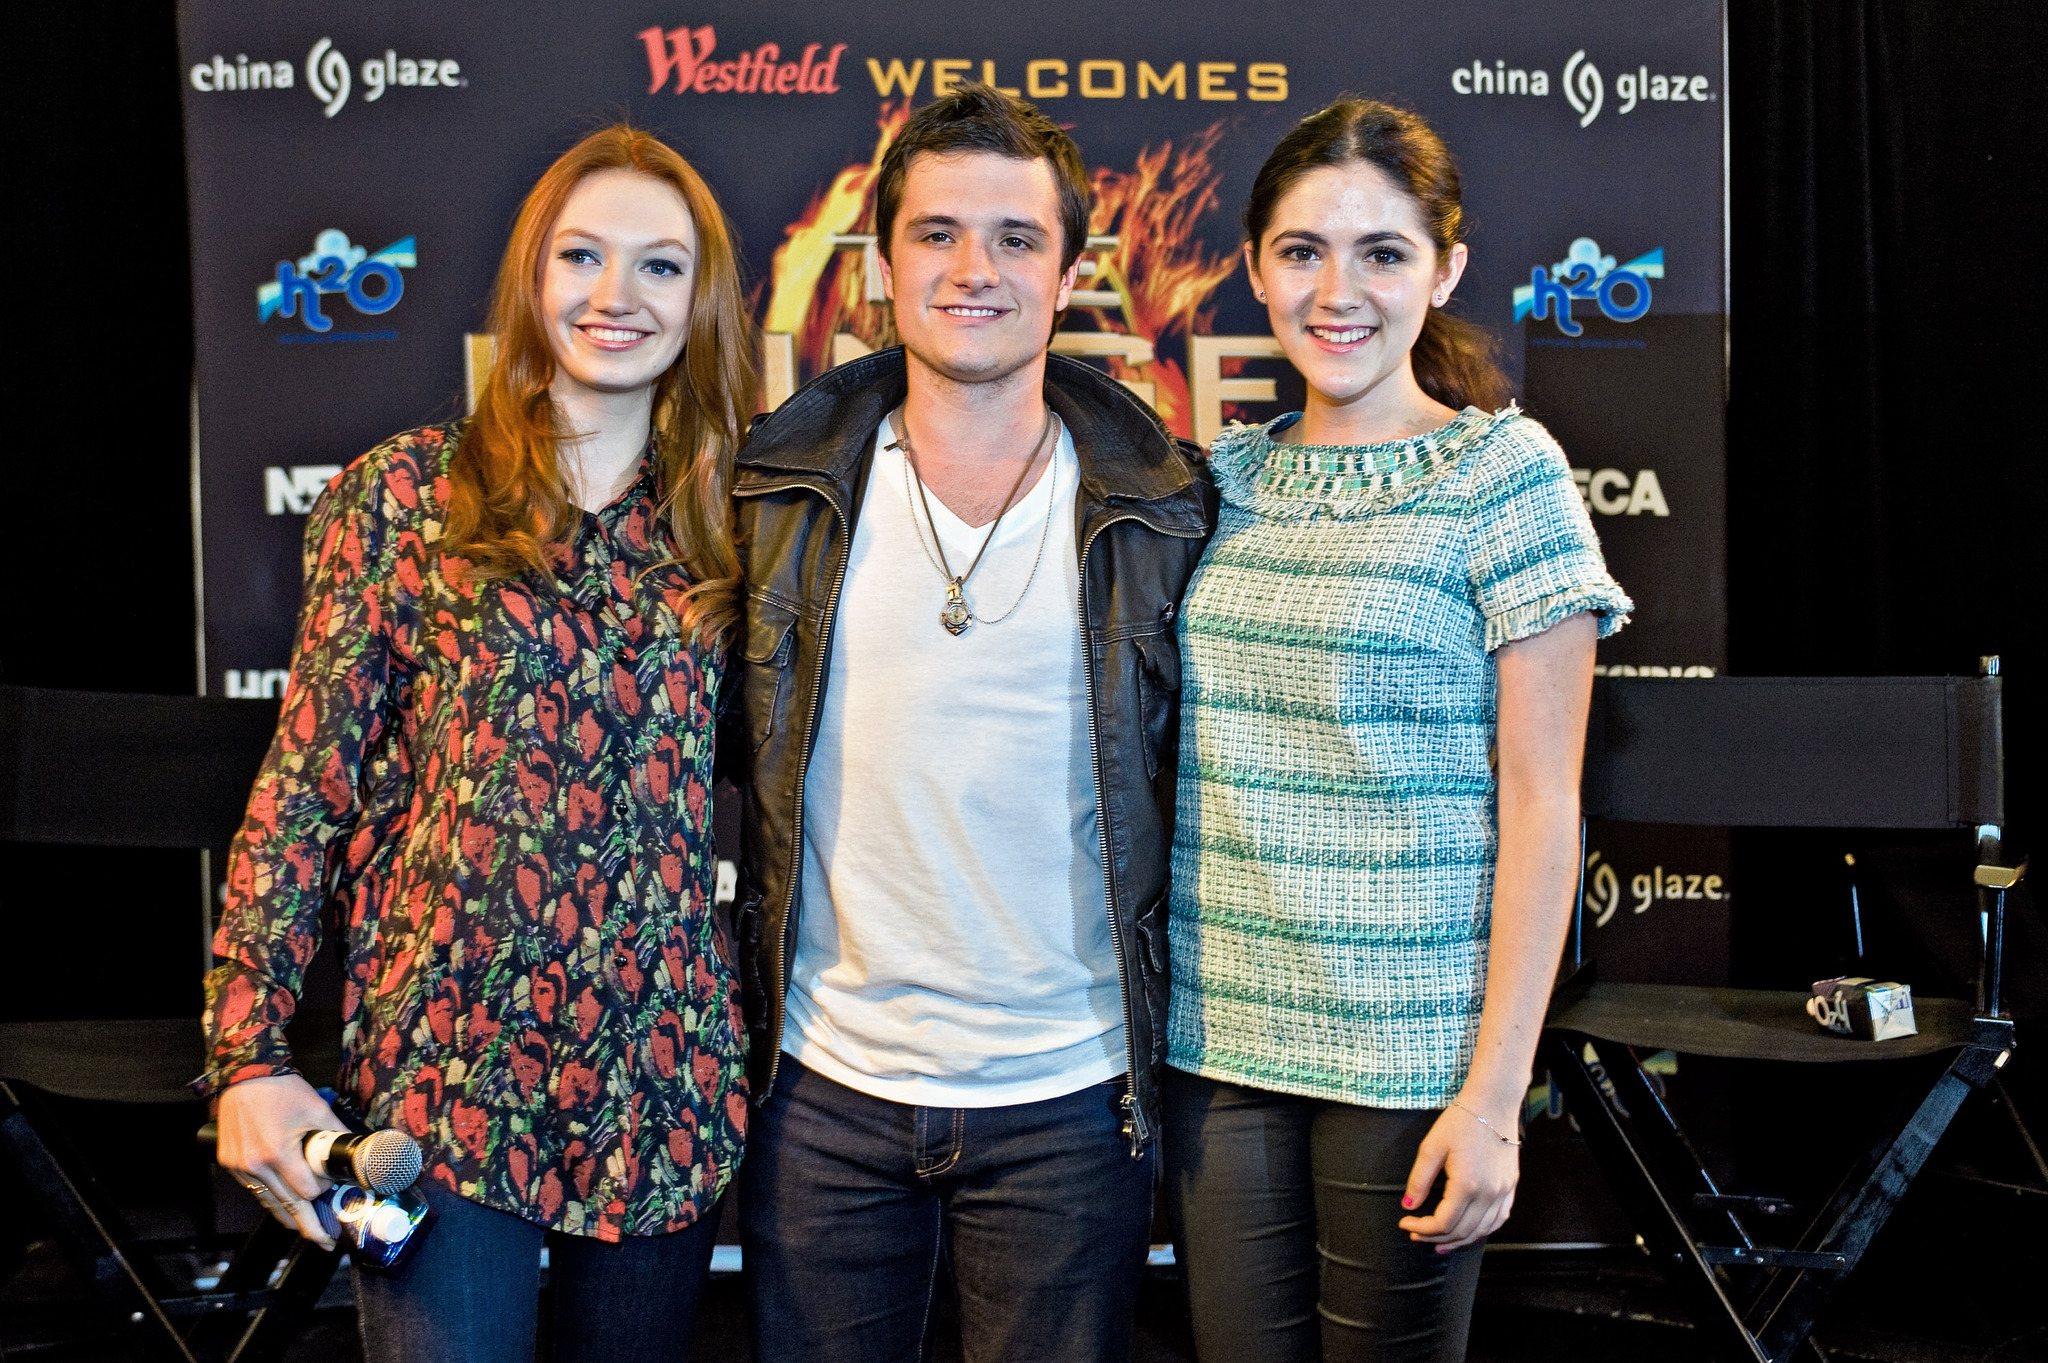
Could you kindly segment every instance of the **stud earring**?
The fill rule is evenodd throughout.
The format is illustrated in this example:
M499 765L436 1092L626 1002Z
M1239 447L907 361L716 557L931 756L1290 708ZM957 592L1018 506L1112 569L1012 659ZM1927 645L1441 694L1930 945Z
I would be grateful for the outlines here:
M1262 292L1258 292L1256 295L1258 301L1264 304L1267 300L1266 295Z

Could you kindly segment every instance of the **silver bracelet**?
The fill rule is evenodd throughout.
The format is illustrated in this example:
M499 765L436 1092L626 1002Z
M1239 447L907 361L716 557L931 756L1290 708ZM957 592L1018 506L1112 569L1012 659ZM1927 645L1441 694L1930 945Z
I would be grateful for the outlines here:
M1518 1137L1510 1137L1503 1134L1490 1122L1476 1111L1454 1097L1450 1101L1450 1105L1464 1110L1503 1143L1517 1148L1524 1142Z

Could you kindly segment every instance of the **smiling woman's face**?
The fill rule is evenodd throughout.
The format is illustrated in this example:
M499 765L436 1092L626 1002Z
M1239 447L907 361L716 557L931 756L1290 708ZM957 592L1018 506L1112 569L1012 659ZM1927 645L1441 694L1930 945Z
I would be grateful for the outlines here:
M1407 372L1409 355L1430 308L1448 297L1464 267L1466 249L1461 242L1440 258L1416 201L1375 166L1361 162L1307 171L1278 201L1256 250L1247 242L1246 259L1255 288L1264 295L1274 336L1319 400L1336 408L1371 399L1389 377Z
M558 368L554 387L615 394L648 388L668 370L681 352L689 330L696 278L697 240L694 221L681 195L668 183L629 171L607 170L585 177L569 196L552 232L539 274L540 306Z

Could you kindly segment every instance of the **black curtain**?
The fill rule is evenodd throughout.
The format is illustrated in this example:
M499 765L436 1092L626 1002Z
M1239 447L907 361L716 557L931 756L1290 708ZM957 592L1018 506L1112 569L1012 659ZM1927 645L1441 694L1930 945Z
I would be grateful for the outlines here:
M197 683L188 411L192 373L192 308L179 85L182 78L173 5L135 0L72 0L10 9L6 22L7 79L0 86L12 178L12 360L5 365L7 559L12 565L0 639L0 680L23 685L190 695ZM0 843L0 912L8 948L0 957L0 1019L197 1016L202 959L199 854L155 849L53 849ZM91 951L107 969L84 972L54 967Z
M2043 426L2031 403L2044 386L2041 191L2048 153L2042 118L2048 6L2026 0L1729 0L1731 160L1730 402L1727 412L1731 665L1747 675L1973 673L1980 655L2000 654L2005 678L2008 861L2041 842L2044 560ZM1978 955L1968 839L1744 831L1735 836L1734 982L1789 989L1845 968L1910 982L1921 995L1971 995ZM2041 1231L2037 1203L1984 1183L1935 1177L1910 1199L1832 1317L1901 1335L1990 1340L2002 1326L1967 1324L1991 1315L2021 1330L2030 1283L2024 1249ZM1864 1077L1861 1066L1748 1067L1730 1093L1738 1185L1813 1201L1827 1194L1844 1154L1914 1083L1895 1071ZM2021 1021L2021 1059L2004 1075L2014 1103L2038 1131L2048 1114L2048 1083L2032 1040L2048 1001L2048 936L2030 902L2014 905L2008 999ZM1936 1163L2031 1187L2038 1177L1998 1107L1978 1101L1967 1107ZM1850 877L1860 879L1870 955L1850 959Z
M2048 390L2042 371L2047 280L2040 260L2048 6L2028 0L1731 0L1732 249L1731 376L1728 428L1731 663L1750 675L1971 673L1980 654L2000 654L2005 663L2010 840L2029 847L2041 831L2044 571L2044 424L2031 402Z
M192 368L192 307L175 8L141 0L75 0L12 10L6 23L7 79L0 86L14 184L13 360L4 367L10 441L7 457L9 556L15 566L0 644L0 682L165 694L192 693L197 683L188 413Z

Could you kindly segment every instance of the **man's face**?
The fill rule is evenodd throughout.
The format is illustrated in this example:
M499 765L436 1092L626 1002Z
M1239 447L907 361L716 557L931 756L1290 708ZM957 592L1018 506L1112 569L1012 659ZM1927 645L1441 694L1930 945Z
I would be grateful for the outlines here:
M919 154L910 162L882 271L901 340L914 360L959 383L1000 381L1046 352L1055 316L1064 309L1075 282L1076 266L1062 267L1063 243L1058 186L1049 160L1024 161L992 153L970 152L945 155Z

